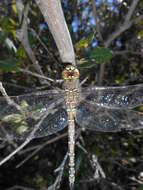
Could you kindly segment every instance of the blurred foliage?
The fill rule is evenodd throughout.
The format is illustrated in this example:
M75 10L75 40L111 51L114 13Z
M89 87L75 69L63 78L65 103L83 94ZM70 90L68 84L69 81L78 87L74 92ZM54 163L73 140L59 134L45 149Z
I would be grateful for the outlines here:
M90 34L87 38L83 38L78 42L75 44L75 47L76 51L80 51L80 50L85 48L89 46L89 43L90 45L93 40L94 36L94 34Z
M91 84L97 85L100 77L100 68L104 65L104 72L103 85L122 85L143 83L143 18L141 21L124 32L114 40L108 48L104 46L104 41L108 39L109 35L117 29L118 24L123 25L126 14L132 2L131 0L96 0L97 13L103 42L99 37L92 11L91 1L85 0L62 0L62 4L65 16L72 39L76 54L77 64L80 70L81 80L88 76L85 86ZM75 189L96 190L142 190L143 187L140 181L143 181L141 177L143 170L143 135L142 131L126 132L115 134L92 133L85 131L78 140L89 153L85 153L81 148L76 147L76 177L77 179ZM17 38L16 32L21 28L22 24L18 16L18 10L16 6L16 0L1 0L0 6L0 79L3 83L8 93L14 95L25 93L34 90L53 88L53 84L49 86L40 83L39 79L28 74L20 72L20 69L26 69L33 72L36 72L24 48ZM27 187L31 187L38 190L47 188L54 182L56 175L53 171L59 166L67 150L67 138L59 141L46 147L23 165L19 168L15 169L16 165L27 156L31 153L28 151L23 155L17 157L1 167L0 172L0 189L4 190L18 184ZM28 35L29 43L36 57L45 76L54 79L61 79L61 72L65 65L61 61L55 43L39 9L34 0L22 0L25 7L27 2L30 2L30 10L28 16ZM89 180L94 176L95 172L90 163L92 153L96 155L100 164L106 175L106 179ZM13 144L8 144L2 141L0 148L0 157L1 159L13 150ZM14 114L5 119L21 123L20 133L26 130L27 125L22 125L22 120L21 115ZM61 189L69 189L68 184L68 168L66 164ZM140 0L132 17L134 19L143 13L143 1ZM43 138L32 142L30 148L46 142L50 138ZM27 109L24 101L21 109ZM54 88L62 85L54 84ZM35 30L36 36L31 32ZM39 111L35 110L35 115Z
M13 59L7 59L5 60L0 60L0 70L4 71L5 72L13 71L16 70L14 71L18 70L18 64L19 64L16 59L11 60Z
M16 28L17 24L16 23L13 19L5 17L4 17L1 22L1 26L3 30L6 34L8 34L12 33L15 40L16 38Z
M90 55L90 59L92 59L96 61L96 63L103 64L104 63L108 63L112 58L112 54L108 49L100 47L99 47L95 48L95 49L91 51Z

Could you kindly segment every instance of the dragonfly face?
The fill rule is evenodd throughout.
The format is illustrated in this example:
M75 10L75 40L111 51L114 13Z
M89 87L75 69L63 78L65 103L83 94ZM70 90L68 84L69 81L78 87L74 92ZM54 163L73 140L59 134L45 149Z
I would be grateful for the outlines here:
M77 80L79 77L79 70L75 67L71 65L69 65L63 70L62 74L62 78L65 80L74 81L72 80Z

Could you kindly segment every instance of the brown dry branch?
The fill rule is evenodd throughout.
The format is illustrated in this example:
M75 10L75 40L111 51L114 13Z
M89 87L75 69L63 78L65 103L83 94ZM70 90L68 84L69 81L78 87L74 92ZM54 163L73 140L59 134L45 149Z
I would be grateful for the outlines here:
M33 65L33 66L37 72L38 74L39 72L39 74L44 76L43 72L38 62L38 61L35 56L34 53L31 48L29 43L28 36L28 14L30 7L28 2L27 4L24 12L24 16L21 29L17 30L17 31L16 35L18 39L21 43L26 51ZM43 84L47 84L50 85L50 83L48 83L48 81L42 79L42 80L39 81Z
M21 23L23 14L24 6L24 5L22 1L23 0L16 0L16 6L18 14L19 23Z
M25 74L29 74L29 75L37 77L37 78L44 79L50 82L55 83L59 80L54 81L56 80L50 78L43 75L41 75L37 73L24 69L19 68L19 72L20 71Z
M5 99L8 105L12 105L13 106L19 111L21 111L21 110L20 106L13 101L8 95L6 92L5 88L3 86L1 81L0 83L0 91Z
M91 0L92 6L92 10L93 16L95 20L96 24L96 28L99 38L99 39L102 43L104 40L103 39L103 35L102 37L100 26L99 19L97 13L96 1L95 0Z
M55 58L51 52L49 50L46 45L40 38L40 37L33 28L29 28L29 29L32 33L34 37L35 36L40 43L47 52L49 57L50 57L51 60L55 60L53 61L58 65L58 63L57 59L55 59Z

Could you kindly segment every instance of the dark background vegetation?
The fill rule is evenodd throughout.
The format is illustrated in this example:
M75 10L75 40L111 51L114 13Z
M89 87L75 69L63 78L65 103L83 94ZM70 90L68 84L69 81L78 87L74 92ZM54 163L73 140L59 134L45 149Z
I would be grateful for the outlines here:
M143 19L139 19L136 23L136 18L143 14L143 0L139 1L131 16L130 21L125 22L126 17L131 5L134 0L96 0L96 16L91 0L62 0L62 6L75 50L78 68L80 69L81 80L88 76L85 86L91 84L109 86L127 85L143 83ZM117 134L95 133L84 131L76 142L81 144L87 152L83 151L80 146L76 146L76 182L75 189L91 190L95 189L106 190L143 190L143 131L115 133ZM16 31L21 28L18 17L15 0L0 0L0 79L9 95L16 95L44 89L51 89L62 86L60 84L54 85L49 82L48 83L34 76L25 71L30 71L36 73L36 71L32 64L31 60L22 44L19 41L16 35ZM67 151L67 137L60 138L53 143L51 143L44 147L44 143L56 136L34 140L24 149L28 151L22 151L9 161L0 167L0 190L11 189L33 189L44 190L54 183L57 175L54 171L61 163ZM29 21L28 28L28 33L29 43L44 75L54 80L61 79L61 72L64 66L59 57L59 55L53 39L40 11L35 2L31 0L22 2L26 5L29 1L30 6L28 17ZM90 162L92 155L96 155L99 163L106 176L105 180L102 178L94 179L95 168L92 168ZM15 167L33 151L28 150L39 145L43 145L43 149L37 153L20 167ZM1 142L0 147L0 157L1 159L12 151L13 147L5 142ZM66 162L62 183L60 189L68 190L68 167ZM132 22L131 26L121 32L108 44L109 38L114 35L114 31L118 31L129 22ZM17 50L8 46L6 39L11 40ZM99 31L98 31L95 19L96 18L98 22ZM57 137L62 134L58 134Z

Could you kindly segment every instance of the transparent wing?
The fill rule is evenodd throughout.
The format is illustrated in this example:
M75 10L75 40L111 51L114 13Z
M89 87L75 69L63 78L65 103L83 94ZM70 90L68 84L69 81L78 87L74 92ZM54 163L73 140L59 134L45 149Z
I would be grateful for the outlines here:
M53 91L44 91L44 92L29 94L21 96L11 97L11 99L13 99L15 103L19 104L21 111L19 112L14 106L10 105L7 104L4 98L0 98L0 139L8 138L13 139L25 139L34 129L37 124L45 113L47 115L43 120L33 137L34 138L41 137L53 134L61 130L65 127L67 126L67 115L65 110L63 106L63 94L61 93L56 93Z
M96 131L103 132L117 132L123 130L132 130L143 129L143 115L142 113L130 110L120 109L112 109L105 107L98 106L92 105L84 101L80 103L77 109L75 118L78 125L84 128L85 128Z
M91 87L83 89L82 92L86 99L98 105L106 106L116 108L132 108L137 106L141 104L143 104L143 85L141 84L137 85L136 85L117 87Z
M58 132L62 130L63 129L68 126L68 118L66 110L62 107L62 104L61 107L58 107L58 110L53 112L54 113L50 113L44 120L39 128L36 132L34 136L37 138L38 137L42 137L57 133Z

